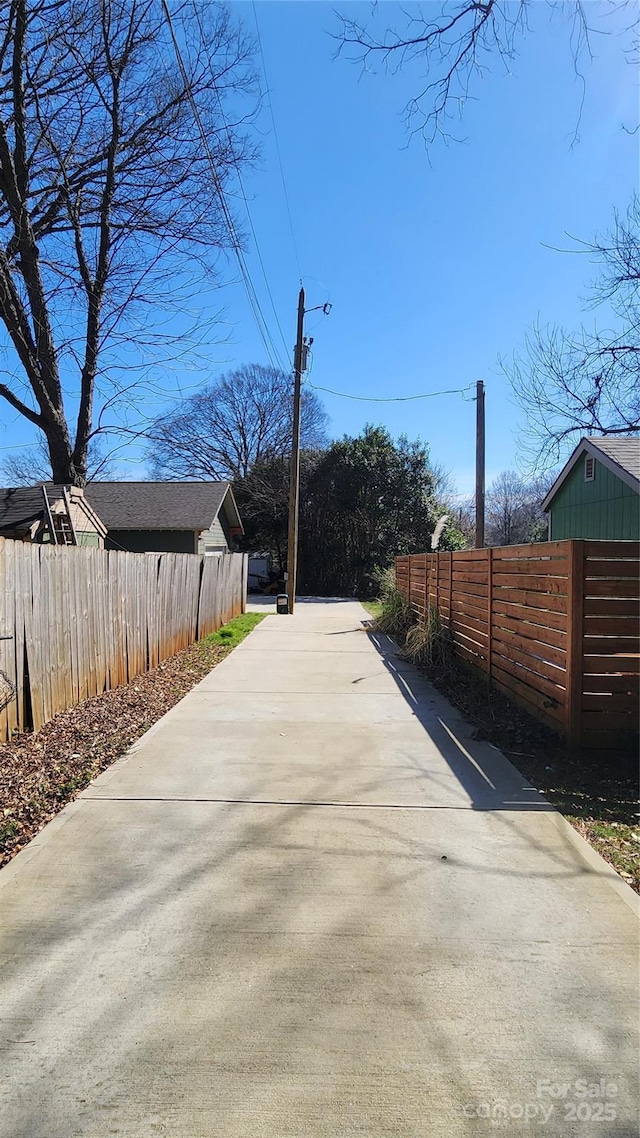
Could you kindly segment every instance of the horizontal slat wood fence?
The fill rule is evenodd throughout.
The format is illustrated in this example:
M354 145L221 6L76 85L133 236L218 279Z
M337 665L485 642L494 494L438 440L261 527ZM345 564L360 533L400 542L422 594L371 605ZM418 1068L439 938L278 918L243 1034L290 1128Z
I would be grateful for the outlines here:
M573 746L612 748L627 745L637 738L639 707L639 681L640 547L638 543L571 540L449 553L412 555L396 558L396 578L399 591L409 599L419 621L423 621L428 607L436 609L460 656L486 673L492 683L526 708L533 715L564 735Z
M170 553L143 554L87 548L29 544L0 538L0 635L9 637L0 641L0 705L12 687L14 695L0 712L0 741L8 740L15 731L37 729L55 714L103 691L125 684L245 610L247 555L234 554L217 557Z

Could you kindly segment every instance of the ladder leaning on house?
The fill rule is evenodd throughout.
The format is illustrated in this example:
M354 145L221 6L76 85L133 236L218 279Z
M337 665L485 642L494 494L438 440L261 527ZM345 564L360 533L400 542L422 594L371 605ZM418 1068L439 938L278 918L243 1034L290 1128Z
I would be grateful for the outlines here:
M52 510L46 485L42 484L42 488L45 507L45 515L51 538L52 544L77 546L77 536L71 515L70 502L66 486L62 490L62 498L65 508L62 512Z

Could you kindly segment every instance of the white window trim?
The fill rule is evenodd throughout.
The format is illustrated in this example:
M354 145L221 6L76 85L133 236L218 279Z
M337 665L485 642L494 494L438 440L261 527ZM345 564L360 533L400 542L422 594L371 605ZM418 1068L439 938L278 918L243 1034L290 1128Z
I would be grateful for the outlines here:
M595 480L595 473L596 461L593 455L586 455L584 461L584 482L591 482ZM591 474L588 473L591 468Z

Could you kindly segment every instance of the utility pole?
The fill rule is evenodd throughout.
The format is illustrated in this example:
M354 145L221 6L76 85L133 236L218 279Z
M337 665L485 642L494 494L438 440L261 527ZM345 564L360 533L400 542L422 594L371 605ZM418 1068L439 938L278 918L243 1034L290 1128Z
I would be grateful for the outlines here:
M304 308L305 294L302 286L299 293L297 321L297 337L294 352L293 430L290 469L287 575L287 591L290 613L294 612L296 584L298 544L299 484L300 450L300 415L301 381L303 369L304 341Z
M484 384L481 380L476 383L476 482L475 505L475 548L483 548L485 544L485 395Z

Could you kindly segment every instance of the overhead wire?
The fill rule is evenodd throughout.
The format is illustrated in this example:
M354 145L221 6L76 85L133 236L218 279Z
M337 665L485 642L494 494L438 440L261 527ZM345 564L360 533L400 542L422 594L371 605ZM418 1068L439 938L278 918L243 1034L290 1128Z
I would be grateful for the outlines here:
M277 369L288 370L284 368L273 340L248 268L231 213L228 207L220 179L188 76L168 5L167 0L161 0L162 7L169 30L179 69L185 88L185 93L189 101L211 172L213 182L235 254L238 262L243 283L254 319L271 365Z
M256 252L267 292L273 313L283 345L286 359L289 353L289 347L280 322L271 289L254 224L237 157L235 153L231 132L225 113L218 87L214 80L213 84L217 99L221 119L225 129L229 146L229 152L234 165L241 194L244 204ZM193 8L196 21L201 32L200 15L194 3ZM271 337L270 341L274 350L279 355ZM283 366L280 360L280 366Z
M255 0L252 0L252 5L259 51L265 82L265 92L270 114L276 150L289 225L293 249L299 277L302 279L301 263L298 249L284 170L274 112L270 94L268 78Z
M408 396L384 397L362 396L337 391L313 384L307 379L307 385L319 391L343 398L359 401L377 402L381 403L400 402L419 400L450 394L459 394L463 395L467 392L473 389L473 383L462 389L451 389Z

